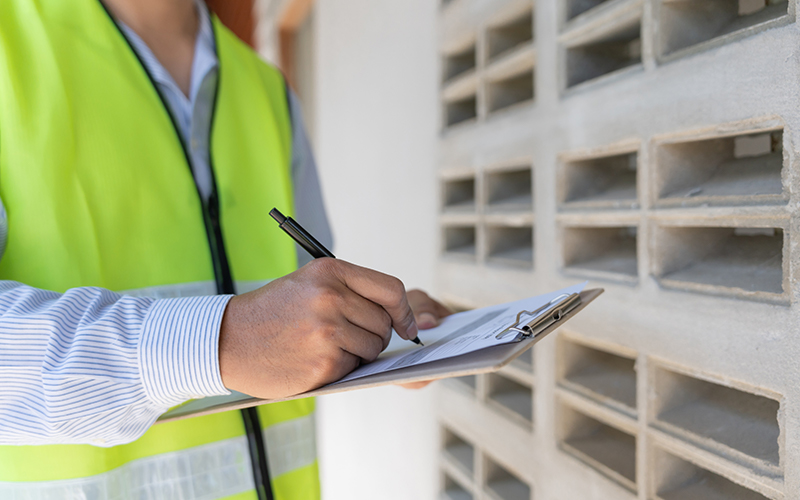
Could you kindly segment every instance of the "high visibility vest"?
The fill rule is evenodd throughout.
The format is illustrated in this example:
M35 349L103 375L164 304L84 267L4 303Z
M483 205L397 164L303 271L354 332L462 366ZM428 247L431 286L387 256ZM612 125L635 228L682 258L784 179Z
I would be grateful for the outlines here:
M168 296L215 292L215 256L206 226L209 213L201 203L181 141L169 114L143 66L98 0L1 0L0 5L0 197L6 207L9 231L0 266L0 278L60 292L75 287L88 286ZM292 213L291 158L291 129L283 78L213 19L221 71L210 144L220 225L232 277L242 292L296 269L295 247L267 216L273 206ZM84 445L0 446L0 498L151 498L256 498L243 421L236 411L153 426L144 436L131 444L109 448ZM275 495L278 500L319 498L319 487L314 442L313 399L259 407Z

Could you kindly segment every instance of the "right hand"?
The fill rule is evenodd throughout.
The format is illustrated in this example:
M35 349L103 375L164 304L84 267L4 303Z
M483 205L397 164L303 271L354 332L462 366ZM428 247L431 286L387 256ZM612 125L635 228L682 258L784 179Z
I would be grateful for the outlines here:
M417 338L417 328L402 282L396 278L340 260L323 258L313 261L297 271L274 281L257 290L231 298L223 317L219 343L219 363L223 384L229 389L264 399L277 399L303 393L339 379L354 369L362 362L373 361L389 343L392 326L403 339Z

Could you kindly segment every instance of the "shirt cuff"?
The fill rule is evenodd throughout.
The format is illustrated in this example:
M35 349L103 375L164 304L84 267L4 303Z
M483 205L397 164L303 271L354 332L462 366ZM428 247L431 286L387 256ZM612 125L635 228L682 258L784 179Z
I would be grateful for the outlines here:
M155 300L145 318L139 340L139 367L146 393L155 404L168 408L189 400L210 396L230 394L222 382L219 367L218 348L221 323L225 309L232 296L227 295Z

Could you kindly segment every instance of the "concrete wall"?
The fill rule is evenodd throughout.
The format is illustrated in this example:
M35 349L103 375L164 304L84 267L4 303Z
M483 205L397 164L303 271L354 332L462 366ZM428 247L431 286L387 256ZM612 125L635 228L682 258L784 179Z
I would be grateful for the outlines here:
M551 290L586 279L607 292L557 334L537 344L532 363L513 365L499 374L451 382L441 387L439 416L448 434L442 450L442 481L452 498L621 499L800 498L798 347L798 285L797 212L798 76L796 2L606 0L451 0L440 11L440 50L446 62L441 104L444 124L438 163L442 198L440 222L444 237L437 277L440 292L466 304L483 305Z

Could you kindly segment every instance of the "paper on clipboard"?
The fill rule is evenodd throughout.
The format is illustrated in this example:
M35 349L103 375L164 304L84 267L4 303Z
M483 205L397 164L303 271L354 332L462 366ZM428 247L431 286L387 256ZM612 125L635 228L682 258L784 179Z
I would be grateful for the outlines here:
M360 367L334 384L338 384L376 374L458 356L491 347L518 341L518 336L508 335L498 338L498 334L507 329L509 325L514 324L519 311L539 311L538 315L529 316L528 320L534 320L537 316L545 313L547 305L560 296L580 293L588 283L584 282L558 291L521 300L516 302L459 313L448 317L436 328L420 331L419 336L425 347L409 346L409 342L401 339L394 333L387 348L376 361Z

